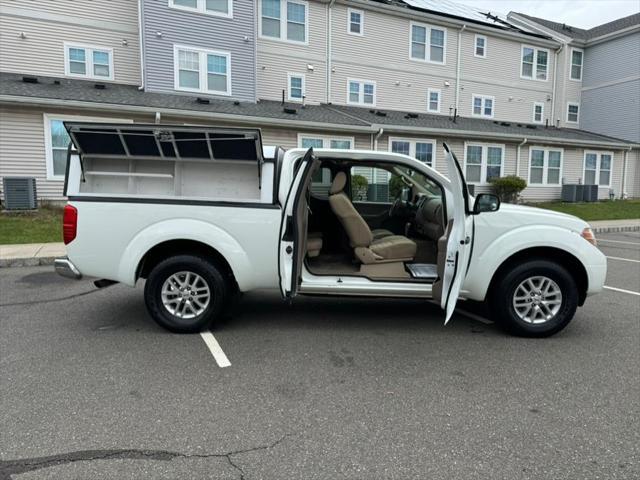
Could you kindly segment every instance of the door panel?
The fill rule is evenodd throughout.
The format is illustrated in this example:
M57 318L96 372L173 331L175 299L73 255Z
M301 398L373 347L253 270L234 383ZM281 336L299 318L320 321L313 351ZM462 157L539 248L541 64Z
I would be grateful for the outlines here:
M382 228L384 223L388 221L389 217L389 213L392 203L364 202L353 202L354 207L372 229L378 228Z

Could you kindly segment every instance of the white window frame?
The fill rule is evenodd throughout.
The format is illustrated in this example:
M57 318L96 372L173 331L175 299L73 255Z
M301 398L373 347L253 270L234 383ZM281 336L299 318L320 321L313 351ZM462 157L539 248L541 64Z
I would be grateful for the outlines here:
M423 23L411 21L409 31L409 58L411 61L431 63L437 65L446 65L447 45L447 28L443 26L430 25ZM431 45L430 41L431 39L431 29L440 30L444 32L443 43L443 58L442 62L430 60L431 53L430 49ZM414 26L421 27L426 29L425 40L425 58L417 58L412 56L413 30Z
M287 95L288 101L295 102L303 102L306 96L306 79L304 74L289 72L287 75ZM302 80L301 86L302 92L302 98L296 98L291 96L291 78L301 78Z
M107 123L133 123L133 120L128 119L105 117L99 117L72 115L49 113L43 113L44 136L46 175L47 181L64 181L65 174L58 175L54 175L53 154L53 148L51 134L51 121L69 121Z
M521 79L531 80L535 81L544 82L548 82L550 75L550 69L551 57L550 52L548 49L522 44L521 47L521 52L519 66L520 71L519 73ZM523 75L523 57L525 47L534 50L533 62L532 69L532 76L530 77ZM537 78L538 54L541 50L547 53L547 64L546 75L545 79L541 79Z
M351 78L347 78L347 104L352 105L375 107L377 102L377 86L375 81ZM373 85L374 89L373 98L373 103L364 103L364 84L369 84ZM350 99L350 83L355 82L360 84L359 93L359 98L358 102L352 102Z
M359 9L349 8L347 10L347 33L352 35L359 36L364 36L364 11ZM351 13L356 13L360 15L360 32L353 32L351 29Z
M496 105L494 96L485 95L479 94L472 94L472 98L471 111L472 116L480 118L494 118L495 114ZM481 113L479 114L474 113L474 104L476 98L481 98ZM484 114L485 108L485 103L487 99L492 100L492 107L490 116Z
M196 8L193 8L175 4L175 0L169 0L169 7L175 9L193 13L203 14L208 15L225 18L233 18L233 0L227 0L227 7L228 13L213 11L206 9L206 0L197 0L197 4Z
M228 96L232 95L232 79L231 52L212 50L182 45L174 44L173 48L174 62L174 90L180 91L209 94L213 95ZM182 50L198 53L199 59L199 82L200 88L195 88L181 87L179 84L179 56L177 51ZM210 54L213 55L226 57L227 63L227 74L226 91L210 90L206 87L208 83L207 74L207 63L206 56Z
M440 113L441 109L442 98L442 94L441 89L429 88L427 91L427 111L431 113ZM433 110L430 108L431 104L431 93L437 93L438 95L437 109Z
M585 150L583 157L583 163L582 180L586 185L586 158L587 154L596 154L596 172L595 176L596 184L600 188L610 188L612 184L612 180L614 165L614 160L615 160L613 151L607 151ZM601 155L609 155L611 158L609 173L609 183L605 185L600 185L601 161Z
M580 48L572 47L570 51L570 55L568 65L569 63L569 77L571 81L581 82L582 80L584 64L584 50ZM580 78L573 78L573 51L578 51L582 53L582 62L580 65Z
M322 140L323 144L322 148L331 149L330 145L331 141L349 141L351 146L350 149L355 149L355 137L349 136L339 137L341 136L321 135L317 135L309 133L298 133L297 138L297 143L299 148L303 148L302 143L303 139Z
M534 102L533 105L532 119L532 123L537 124L544 124L544 114L545 106L544 102ZM541 112L541 116L540 120L536 120L536 109L537 105L542 107Z
M478 146L482 148L480 168L481 166L481 174L479 182L468 181L468 183L483 186L490 185L487 181L488 153L488 147L499 148L502 150L501 158L500 173L499 178L504 175L506 148L505 144L495 144L476 142L464 142L464 164L463 171L466 179L467 155L468 146Z
M388 151L393 153L392 148L392 142L405 142L409 143L409 154L412 158L416 159L416 143L432 144L432 161L430 166L425 162L423 162L425 165L435 169L436 163L437 141L434 139L423 138L409 137L388 137Z
M68 42L63 42L64 54L64 62L65 76L76 78L93 79L95 80L114 81L114 48ZM69 50L70 48L85 49L85 56L86 74L71 73L70 69L70 63ZM109 57L109 77L94 75L93 52L96 51L107 52Z
M576 125L579 124L580 116L580 104L577 102L567 102L566 113L566 123L572 124ZM577 106L578 108L577 117L576 121L569 120L569 107L572 106Z
M487 37L483 35L476 34L474 38L474 56L478 58L486 58L487 56ZM480 38L484 40L483 55L479 55L477 52L477 42Z
M309 3L305 0L280 0L280 37L275 37L262 34L262 0L258 0L258 23L259 37L266 40L296 44L301 45L309 45ZM291 40L287 38L287 11L286 4L288 3L294 3L304 6L305 10L305 41Z
M529 149L529 161L528 184L532 186L554 186L558 187L562 185L564 162L564 149L562 148L535 146L531 146ZM543 166L534 168L543 168L543 177L541 183L534 183L531 178L532 160L533 152L534 150L543 151ZM549 158L549 152L552 151L560 152L560 162L558 183L548 183Z

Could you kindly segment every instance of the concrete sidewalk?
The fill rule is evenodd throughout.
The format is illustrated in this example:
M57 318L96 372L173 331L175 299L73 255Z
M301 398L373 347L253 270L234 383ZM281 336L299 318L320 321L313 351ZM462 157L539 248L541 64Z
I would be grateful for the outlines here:
M65 256L66 250L64 243L38 243L36 244L4 245L0 245L0 268L5 267L35 266L40 265L50 265L56 257ZM617 220L597 221L589 222L595 233L608 233L630 231L640 231L640 219L630 219L628 220Z
M0 245L0 267L14 267L27 266L50 265L56 257L60 257L66 255L66 249L64 243L37 243L34 244Z

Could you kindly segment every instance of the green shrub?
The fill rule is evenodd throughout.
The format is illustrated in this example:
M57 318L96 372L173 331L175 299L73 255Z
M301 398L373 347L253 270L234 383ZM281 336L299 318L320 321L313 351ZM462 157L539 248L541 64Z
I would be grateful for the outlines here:
M520 194L527 186L527 182L520 177L514 175L506 176L505 177L493 178L489 181L492 185L494 193L499 197L502 202L511 203L517 202Z
M403 188L406 186L399 175L393 175L390 179L388 184L389 188L389 198L393 199L397 198L401 193Z
M368 182L365 176L359 175L352 175L351 178L351 188L353 199L362 201L367 199Z

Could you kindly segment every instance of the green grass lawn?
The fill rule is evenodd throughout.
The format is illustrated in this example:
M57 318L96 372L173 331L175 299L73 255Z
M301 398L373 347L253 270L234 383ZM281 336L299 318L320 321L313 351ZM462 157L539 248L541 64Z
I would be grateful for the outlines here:
M588 221L605 220L636 219L640 218L640 200L636 199L632 200L623 200L605 201L590 203L574 203L552 202L538 203L532 205L534 206L548 209L573 215Z
M50 242L62 242L62 209L54 207L41 207L35 212L8 213L4 212L0 213L0 244L16 244Z

